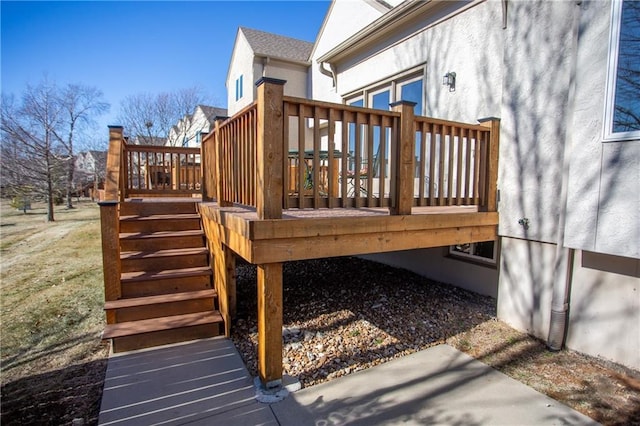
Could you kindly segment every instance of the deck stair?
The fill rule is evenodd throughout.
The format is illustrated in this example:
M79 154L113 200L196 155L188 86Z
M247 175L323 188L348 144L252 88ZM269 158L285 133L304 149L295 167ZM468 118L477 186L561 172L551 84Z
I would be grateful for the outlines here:
M103 339L112 339L112 351L120 352L178 342L216 336L224 333L223 319L217 308L217 294L213 284L213 275L209 261L209 253L194 202L160 201L127 201L120 204L120 271L121 299L106 301L107 325L103 333Z

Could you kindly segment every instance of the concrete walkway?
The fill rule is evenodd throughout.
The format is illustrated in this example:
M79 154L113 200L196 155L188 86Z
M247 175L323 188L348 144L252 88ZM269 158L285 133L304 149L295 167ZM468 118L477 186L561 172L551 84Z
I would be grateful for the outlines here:
M284 401L268 405L256 402L253 382L232 342L222 337L116 355L109 358L99 421L100 425L143 425L158 424L181 425L223 425L227 426L264 425L296 426L303 425L423 425L427 424L484 425L590 425L596 422L564 405L537 392L447 345L440 345L373 368L290 394Z

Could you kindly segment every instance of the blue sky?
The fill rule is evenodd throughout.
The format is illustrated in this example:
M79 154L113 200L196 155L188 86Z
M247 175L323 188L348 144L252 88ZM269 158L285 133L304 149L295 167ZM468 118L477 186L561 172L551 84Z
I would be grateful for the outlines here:
M225 81L237 28L243 26L314 42L329 5L329 1L309 0L304 1L251 1L135 2L131 1L1 2L1 92L19 95L28 83L37 84L45 75L60 84L79 83L98 87L111 105L111 112L99 121L101 131L107 137L106 124L114 124L119 108L120 100L129 94L144 92L155 93L200 85L206 92L211 104L226 107Z

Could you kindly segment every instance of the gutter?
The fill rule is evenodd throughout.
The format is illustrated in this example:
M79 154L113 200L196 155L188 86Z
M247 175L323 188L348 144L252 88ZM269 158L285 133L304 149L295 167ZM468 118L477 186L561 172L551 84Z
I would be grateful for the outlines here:
M406 1L382 16L353 35L317 59L318 63L329 62L333 62L346 54L351 50L363 44L368 44L377 38L384 37L389 28L399 25L405 17L409 17L418 10L431 8L435 4L441 4L442 0L425 0L423 1Z

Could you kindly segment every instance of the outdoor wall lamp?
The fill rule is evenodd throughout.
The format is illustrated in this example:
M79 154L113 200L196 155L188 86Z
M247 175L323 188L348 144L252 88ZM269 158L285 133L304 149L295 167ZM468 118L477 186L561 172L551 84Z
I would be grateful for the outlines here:
M444 75L443 80L443 85L448 86L449 86L449 91L451 92L455 91L456 77L456 73L454 72L448 72Z

